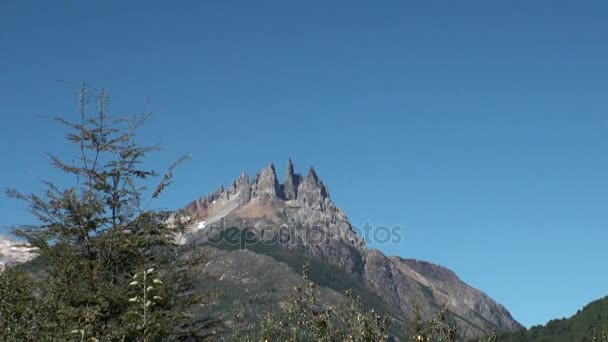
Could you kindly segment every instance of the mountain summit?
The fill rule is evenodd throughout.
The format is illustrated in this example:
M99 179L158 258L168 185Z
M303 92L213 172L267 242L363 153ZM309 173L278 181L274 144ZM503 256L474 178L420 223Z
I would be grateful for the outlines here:
M219 224L240 227L248 227L268 239L273 239L274 244L291 249L303 247L309 250L312 255L356 273L362 274L364 261L362 257L366 250L365 243L348 220L346 214L331 201L328 189L320 179L312 166L305 177L295 172L292 161L289 160L284 184L279 183L274 165L270 164L264 168L250 181L248 175L244 172L227 190L222 186L211 195L202 197L186 206L186 212L197 221L190 239L205 240L209 232L215 232Z
M190 209L199 209L208 206L208 202L219 199L230 200L234 201L236 196L238 202L243 203L259 199L277 199L285 201L298 201L302 204L314 206L318 206L330 199L328 190L324 184L319 178L313 166L311 166L306 176L296 173L291 159L289 159L286 170L285 179L283 185L279 182L274 165L271 163L265 167L250 181L246 171L239 178L232 182L231 186L227 190L222 186L215 192L211 195L202 197L187 207Z
M323 263L327 263L355 281L356 285L369 296L377 296L396 321L404 322L411 316L415 303L426 309L425 315L430 316L441 308L447 308L462 338L476 338L492 332L512 332L522 328L505 308L480 291L462 282L455 273L443 267L422 261L387 256L378 250L370 249L349 221L344 211L336 206L330 198L329 191L312 166L305 176L296 172L291 159L287 163L283 184L279 181L273 163L266 166L251 181L245 172L226 189L222 186L214 193L197 199L186 206L186 212L197 222L186 238L187 243L213 246L219 242L211 238L229 227L248 232L246 240L264 245L249 246L241 244L239 249L260 254L282 255L302 253ZM224 268L239 263L232 259L236 254L224 253L223 257L233 261L224 263ZM250 253L248 258L254 259Z

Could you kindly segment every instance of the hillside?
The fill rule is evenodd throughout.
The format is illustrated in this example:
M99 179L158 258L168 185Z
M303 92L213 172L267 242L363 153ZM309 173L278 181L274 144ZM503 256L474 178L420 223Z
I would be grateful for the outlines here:
M570 318L557 319L549 321L547 324L540 326L535 326L527 330L501 336L500 341L511 342L542 342L547 341L554 342L591 341L595 330L605 327L608 328L608 297L604 297L587 305Z

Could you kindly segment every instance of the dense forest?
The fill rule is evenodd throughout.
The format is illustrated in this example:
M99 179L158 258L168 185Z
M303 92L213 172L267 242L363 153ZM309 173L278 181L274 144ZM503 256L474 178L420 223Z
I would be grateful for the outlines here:
M541 341L563 342L576 341L608 341L608 297L604 297L587 305L573 316L569 318L551 320L547 324L532 327L527 330L512 334L501 336L500 340L508 342Z

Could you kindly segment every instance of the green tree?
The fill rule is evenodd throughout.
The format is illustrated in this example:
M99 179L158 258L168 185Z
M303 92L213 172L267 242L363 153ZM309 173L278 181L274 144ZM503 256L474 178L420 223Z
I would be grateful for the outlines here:
M234 340L243 341L289 341L293 342L308 341L336 341L367 342L386 341L388 337L388 319L364 307L359 298L355 296L351 290L346 291L346 300L337 308L327 307L318 302L318 290L315 283L309 280L309 264L305 262L303 273L303 286L295 286L293 295L287 300L284 311L277 314L270 315L257 326L251 328L258 333L250 333L245 336L237 335Z
M409 331L410 341L417 342L451 342L456 341L457 337L456 330L446 317L448 312L446 308L444 308L438 313L437 317L429 320L426 320L422 318L421 310L419 306L415 305L412 319L410 321L410 329ZM481 342L498 342L497 334L493 333L478 340Z
M593 329L592 341L595 342L608 342L608 328L605 327L607 326L603 326L599 329L595 328L596 329Z
M137 130L151 115L147 112L132 117L108 115L109 93L83 84L79 91L79 120L72 122L60 116L54 119L68 128L67 139L76 147L77 157L65 161L57 155L50 154L52 165L75 181L71 187L63 188L45 180L46 190L42 195L21 193L13 189L6 190L9 196L27 203L31 212L39 221L40 225L16 227L13 232L38 249L41 271L36 272L34 277L16 270L9 270L0 276L0 290L4 294L0 306L0 341L58 341L81 340L136 341L159 341L167 339L196 339L209 335L208 330L218 323L211 319L194 319L194 311L206 296L192 294L193 276L183 272L184 260L179 257L181 247L175 244L175 235L183 233L189 223L179 212L172 221L168 215L149 209L151 201L157 198L172 181L173 171L187 156L180 157L167 171L155 187L147 189L148 180L161 175L143 167L144 158L151 152L158 150L158 146L140 146L135 139ZM147 321L142 327L129 304L130 286L134 276L151 265L159 267L154 279L168 284L162 288L163 295L150 313L154 328ZM3 285L11 281L19 283L21 289L12 291Z
M437 318L429 320L424 320L422 317L420 307L416 305L414 308L413 316L410 322L410 338L412 341L437 342L453 342L456 338L456 330L446 319L447 311L445 308L440 311Z
M29 273L9 268L0 276L0 336L4 341L33 340L35 336L35 331L40 328L35 325L39 323L37 311L35 307L36 300L33 289L34 287L34 280Z

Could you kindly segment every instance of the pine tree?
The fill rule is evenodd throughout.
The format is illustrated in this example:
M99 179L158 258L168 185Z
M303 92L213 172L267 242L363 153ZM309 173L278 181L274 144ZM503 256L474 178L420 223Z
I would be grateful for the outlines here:
M207 330L218 322L211 319L198 320L198 324L193 324L193 310L204 300L205 296L186 295L193 284L193 275L184 274L179 245L175 245L175 236L185 230L189 223L179 213L174 216L181 219L169 220L168 215L149 209L151 201L159 197L165 188L172 183L174 169L188 157L180 157L167 171L156 186L150 189L145 188L150 179L160 176L157 172L143 168L143 160L149 153L159 150L158 146L141 146L136 141L136 132L150 116L149 111L132 117L108 115L109 93L105 90L98 91L84 83L78 93L79 118L76 123L58 116L55 120L69 129L66 139L76 147L77 155L74 159L64 160L57 155L50 154L52 165L69 176L74 182L71 187L63 188L45 180L46 190L43 195L33 194L26 195L12 189L6 190L9 196L27 203L31 212L39 221L40 225L16 227L14 233L38 249L39 256L35 262L43 264L34 277L17 271L7 272L1 276L0 291L7 291L1 285L8 281L20 281L23 293L8 293L0 306L0 341L66 341L71 340L154 341L183 338L195 339L208 334ZM163 300L157 300L149 313L155 317L154 329L147 323L142 327L129 304L129 284L134 276L152 267L158 268L155 280L164 281Z

